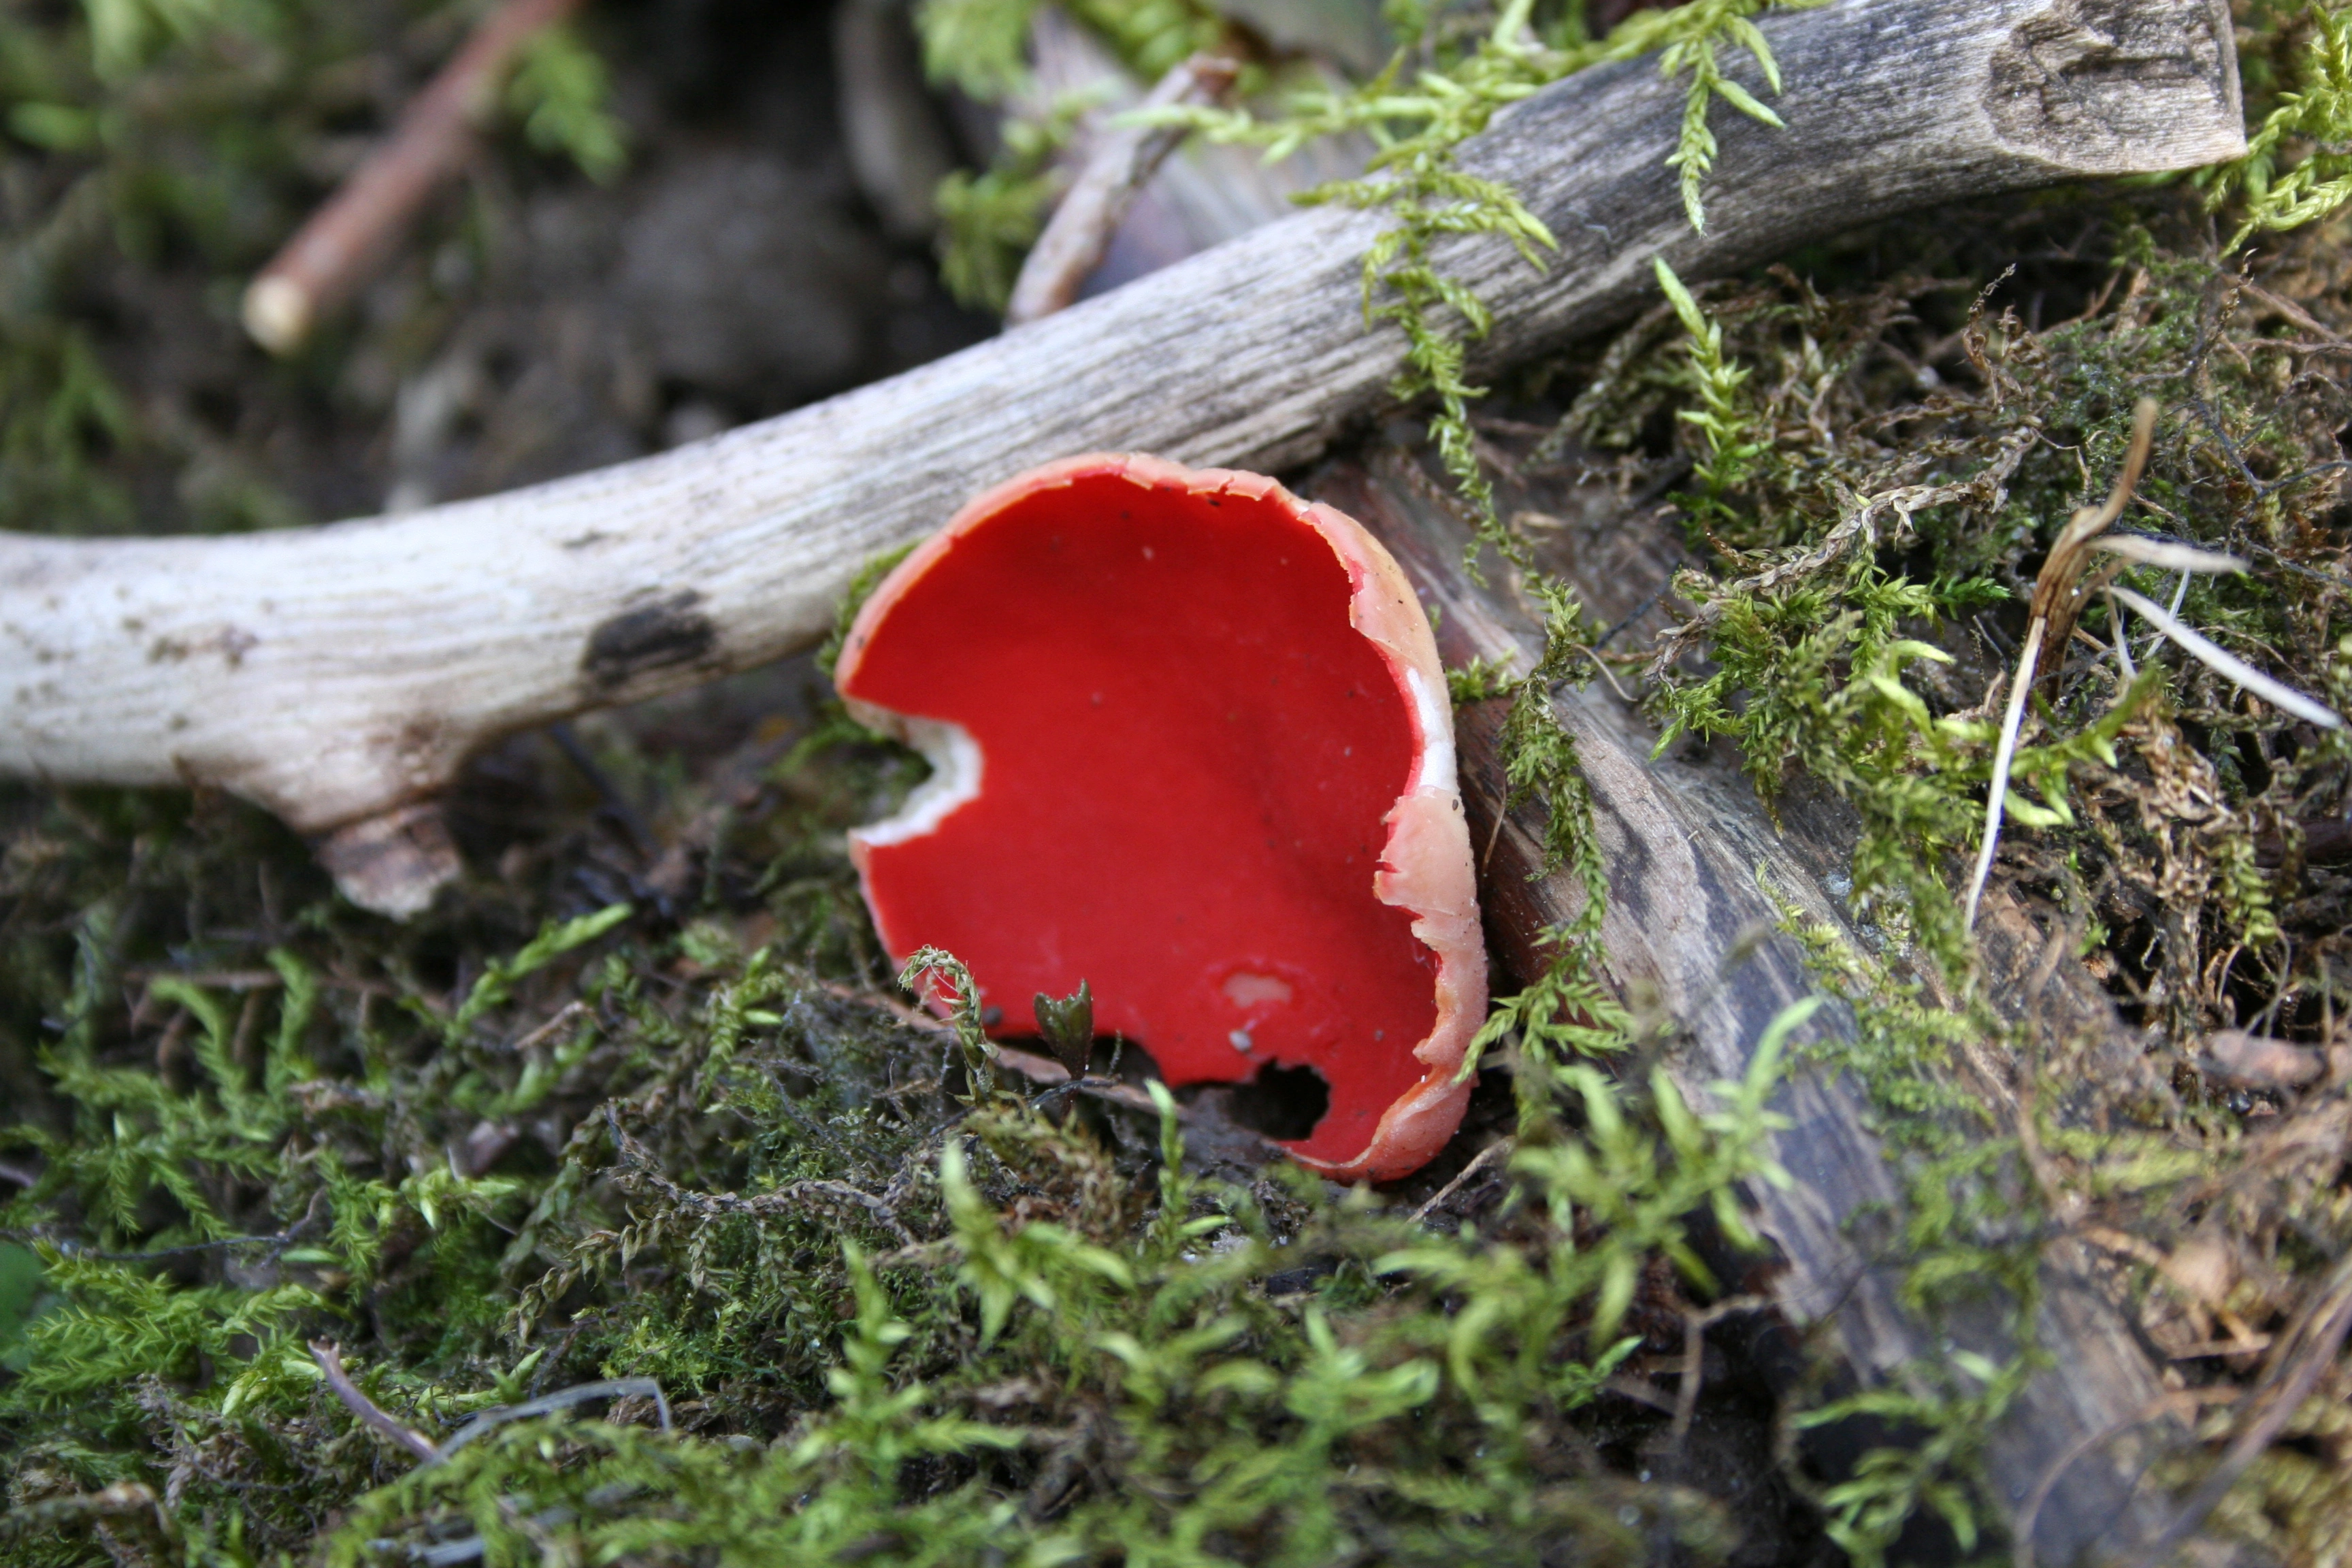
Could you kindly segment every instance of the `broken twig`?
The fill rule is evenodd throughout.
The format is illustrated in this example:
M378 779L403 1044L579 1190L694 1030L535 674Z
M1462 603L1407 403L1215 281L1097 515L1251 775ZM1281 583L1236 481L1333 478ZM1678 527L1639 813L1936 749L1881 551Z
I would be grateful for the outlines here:
M394 247L426 199L464 165L474 151L476 126L488 113L515 56L533 37L571 15L579 0L508 0L474 28L466 44L407 107L389 139L374 152L253 280L243 298L242 321L254 340L273 353L286 354L299 347L319 321L359 289Z
M1114 124L1101 138L1023 265L1004 313L1008 326L1034 321L1067 307L1097 268L1134 201L1187 132L1181 126ZM1142 103L1141 111L1220 101L1240 71L1234 59L1198 53L1168 71Z
M648 1398L655 1404L660 1430L667 1432L674 1430L671 1407L658 1382L649 1377L632 1377L581 1384L530 1400L480 1412L436 1450L430 1462L439 1463L476 1439L505 1423L552 1413L593 1400L635 1397Z
M356 1385L341 1362L339 1344L324 1340L315 1340L309 1347L329 1386L340 1402L365 1425L381 1433L425 1464L437 1463L440 1456L433 1442L381 1409Z

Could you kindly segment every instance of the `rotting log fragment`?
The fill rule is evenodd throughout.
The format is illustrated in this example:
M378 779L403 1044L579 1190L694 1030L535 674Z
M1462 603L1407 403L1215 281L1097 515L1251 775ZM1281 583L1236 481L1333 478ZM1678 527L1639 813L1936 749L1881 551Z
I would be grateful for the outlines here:
M1759 876L1808 915L1853 934L1819 878L1851 854L1853 828L1834 805L1784 809L1778 831L1748 781L1728 764L1649 759L1655 735L1603 687L1559 693L1558 710L1578 744L1610 878L1603 980L1629 1000L1638 993L1674 1021L1681 1042L1669 1065L1685 1094L1706 1104L1709 1082L1740 1079L1767 1028L1784 1008L1818 990ZM2143 1482L2152 1458L2189 1445L2187 1426L2161 1411L2163 1389L2123 1312L2096 1288L2081 1245L2059 1239L2043 1246L2034 1339L2050 1358L1993 1432L1985 1458L1996 1501L2014 1518L2049 1479L2032 1528L2040 1563L2105 1560L2156 1539L2170 1517L2163 1497ZM1864 1383L1904 1380L1907 1364L1940 1362L1954 1345L2003 1360L2021 1350L2003 1331L1999 1303L1948 1313L1931 1328L1901 1302L1903 1191L1855 1085L1801 1069L1775 1106L1795 1122L1776 1142L1793 1185L1752 1193L1762 1229L1780 1254L1770 1289L1792 1324L1826 1324L1842 1370ZM1524 672L1541 648L1541 624L1490 563L1490 586L1475 584L1463 568L1468 531L1429 471L1393 447L1328 465L1301 491L1351 513L1390 548L1437 617L1441 658L1450 668L1484 658ZM1481 899L1496 958L1525 981L1546 968L1540 935L1582 908L1584 889L1572 869L1539 879L1547 818L1539 803L1510 812L1497 740L1504 703L1459 709L1460 783L1481 865ZM2050 1041L2094 1039L2093 1056L2119 1080L2147 1070L2096 983L2004 893L1989 897L1977 935L1990 992ZM1604 535L1606 561L1547 560L1614 620L1654 597L1679 560L1661 518L1637 511L1581 533ZM1979 1051L1952 1068L2004 1127L2021 1118L2007 1066ZM1586 510L1574 497L1541 494L1515 500L1553 515ZM1821 1013L1809 1031L1849 1027Z
M1404 340L1363 325L1360 262L1385 219L1327 207L1274 224L1122 289L901 376L701 444L504 496L303 531L210 539L64 540L12 536L0 542L0 770L64 783L218 786L260 804L305 834L365 837L369 820L431 800L471 753L501 734L770 661L821 637L858 566L938 527L965 498L1022 469L1089 449L1143 450L1191 466L1276 470L1309 460L1389 399ZM1473 374L1545 350L1633 313L1651 293L1654 255L1693 280L1719 275L1858 223L1927 204L2095 175L2191 168L2238 154L2244 142L2225 0L1845 0L1762 23L1785 72L1784 131L1724 114L1705 234L1690 231L1674 168L1685 91L1645 59L1580 73L1525 101L1463 152L1465 172L1508 183L1560 243L1540 272L1496 236L1464 236L1433 248L1431 262L1492 308ZM695 601L712 641L694 657L598 658L594 638L649 584ZM381 910L421 909L434 886L343 879L346 892ZM454 871L454 858L414 856L405 862L428 879ZM164 668L147 657L157 645L191 650Z

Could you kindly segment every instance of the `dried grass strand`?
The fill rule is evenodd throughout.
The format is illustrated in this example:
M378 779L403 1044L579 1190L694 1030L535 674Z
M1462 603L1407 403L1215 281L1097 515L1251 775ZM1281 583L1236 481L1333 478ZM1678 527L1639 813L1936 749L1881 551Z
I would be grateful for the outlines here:
M440 1463L467 1445L498 1426L512 1421L550 1414L592 1400L629 1397L645 1397L654 1401L661 1431L673 1431L672 1410L657 1381L646 1377L634 1377L580 1384L532 1400L480 1412L431 1454L431 1462Z
M2105 503L2075 511L2058 535L2038 575L2029 612L2029 631L2011 687L1988 790L1985 823L1966 906L1963 929L1972 931L1996 852L2026 699L2034 685L2053 671L2067 645L2079 631L2079 618L2092 594L2112 589L2105 576L2085 584L2082 573L2095 546L2132 560L2144 551L2178 551L2200 563L2197 569L2175 561L2181 569L2229 570L2221 563L2236 559L2125 535L2127 543L2102 538L2127 508L2148 460L2158 408L2154 400L2144 398L2136 406L2132 438L2121 470ZM2129 668L2120 616L2115 630L2116 657ZM2115 587L2112 592L2143 604L2125 590Z
M2031 627L2011 681L1988 793L1985 826L1966 904L1965 928L1972 930L1996 851L2011 770L2032 677L2044 639L2048 622L2037 618Z
M2122 679L2126 685L2137 679L2137 671L2130 649L2127 627L2122 607L2115 597L2110 584L2106 595L2114 640L2113 650L2116 656Z
M2107 531L2126 510L2144 471L2150 452L2158 406L2153 399L2142 399L2136 409L2133 437L2122 469L2105 503L2077 510L2058 535L2038 575L2030 608L2030 620L2048 623L2048 634L2042 641L2042 660L2051 668L2033 667L2027 684L2036 684L2055 671L2088 597L2080 581L2095 540Z
M2215 644L2148 599L2117 584L2109 591L2177 646L2235 684L2287 712L2327 729L2343 728L2343 720L2333 710L2257 669Z
M441 1453L429 1439L377 1406L354 1383L341 1362L340 1346L332 1342L320 1340L310 1342L310 1350L331 1392L363 1424L380 1433L427 1466L439 1462Z
M2174 570L2184 573L2240 574L2249 570L2249 563L2241 557L2170 542L2149 539L2137 534L2111 532L2090 540L2088 547L2117 555L2134 563Z

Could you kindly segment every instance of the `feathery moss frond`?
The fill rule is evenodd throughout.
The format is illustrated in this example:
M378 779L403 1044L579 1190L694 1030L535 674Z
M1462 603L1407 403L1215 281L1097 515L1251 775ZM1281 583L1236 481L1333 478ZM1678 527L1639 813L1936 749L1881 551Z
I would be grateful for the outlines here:
M2249 138L2247 153L2208 176L2208 202L2217 209L2234 201L2240 208L2239 226L2225 249L2234 251L2254 233L2285 231L2325 219L2352 201L2352 8L2312 6L2295 66L2297 87L2282 94Z

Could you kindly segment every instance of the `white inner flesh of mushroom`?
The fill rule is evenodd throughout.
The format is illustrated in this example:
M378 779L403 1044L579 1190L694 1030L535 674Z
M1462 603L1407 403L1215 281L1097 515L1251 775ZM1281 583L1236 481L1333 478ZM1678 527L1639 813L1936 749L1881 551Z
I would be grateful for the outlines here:
M963 727L946 721L901 715L855 702L851 710L859 721L893 737L919 752L931 766L931 774L910 794L901 809L890 817L854 830L860 840L871 846L893 845L932 833L948 816L981 794L984 754L975 739Z
M1408 666L1405 672L1408 688L1413 700L1423 751L1414 788L1424 790L1452 791L1455 786L1455 758L1450 710L1418 669Z

